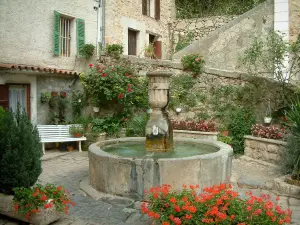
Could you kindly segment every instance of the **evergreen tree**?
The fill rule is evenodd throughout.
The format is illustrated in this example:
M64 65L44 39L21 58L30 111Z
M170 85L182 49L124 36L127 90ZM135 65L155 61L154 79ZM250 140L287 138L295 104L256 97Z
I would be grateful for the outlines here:
M42 148L38 134L37 127L33 126L25 111L21 112L20 108L18 107L16 114L11 111L6 111L0 119L0 192L11 194L14 187L31 187L37 180L42 171L41 164Z

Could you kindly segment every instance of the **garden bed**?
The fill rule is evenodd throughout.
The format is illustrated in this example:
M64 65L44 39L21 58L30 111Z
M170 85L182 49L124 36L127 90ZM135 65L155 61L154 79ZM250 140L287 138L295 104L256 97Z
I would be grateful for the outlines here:
M271 163L276 164L280 163L281 161L281 157L283 153L284 149L284 146L286 146L286 142L279 140L269 139L251 136L244 136L245 140L245 147L244 154L249 157Z
M204 132L198 131L180 130L173 130L173 134L175 138L187 138L204 139L213 140L217 140L218 132Z
M50 208L48 209L44 209L42 208L40 213L36 213L31 216L29 220L24 216L15 213L14 206L13 196L11 195L0 194L0 214L5 215L12 218L26 222L29 222L30 224L37 225L47 225L61 218L63 214L60 212L56 211L55 207Z

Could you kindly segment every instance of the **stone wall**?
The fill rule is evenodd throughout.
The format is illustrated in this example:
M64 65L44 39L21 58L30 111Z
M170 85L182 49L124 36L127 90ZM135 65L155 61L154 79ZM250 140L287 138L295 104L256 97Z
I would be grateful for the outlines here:
M191 41L198 40L207 36L213 31L221 27L237 17L238 16L213 16L215 17L200 18L192 19L178 20L174 20L174 22L170 24L170 39L172 43L173 51L175 48L176 44L184 39L189 35L193 36Z
M53 91L57 92L61 92L63 91L67 93L67 97L66 98L68 102L67 105L66 112L66 116L70 121L72 117L71 100L71 96L72 90L78 88L80 85L79 79L75 84L76 85L72 85L73 80L77 78L68 76L37 76L37 90L36 94L37 98L37 124L49 124L50 116L49 108L49 104L47 103L41 103L41 93L45 92L49 92L51 93Z
M241 66L240 57L244 55L245 50L250 47L255 37L261 37L266 35L273 30L274 24L274 2L271 0L267 0L266 2L259 5L251 10L231 21L219 29L212 32L205 38L194 42L187 47L173 55L173 59L180 60L184 55L192 53L200 53L205 59L208 67L234 71L243 69Z
M300 16L300 1L298 0L291 0L289 1L290 3L290 40L294 42L295 41L297 40L298 35L300 35L300 22L299 24Z
M249 136L245 136L245 148L244 153L245 155L254 159L260 160L275 164L280 164L282 155L284 150L284 146L286 145L286 142L281 141L277 140L261 138L257 137Z

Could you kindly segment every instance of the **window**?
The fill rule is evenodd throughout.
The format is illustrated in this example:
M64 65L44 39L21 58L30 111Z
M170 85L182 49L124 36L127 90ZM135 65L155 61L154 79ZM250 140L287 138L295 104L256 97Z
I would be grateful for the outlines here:
M147 16L152 17L158 20L160 19L160 0L142 0L142 14Z
M61 45L60 52L60 56L64 56L69 57L70 55L70 51L71 37L70 33L71 25L71 20L63 17L60 17L60 47Z
M75 32L71 32L75 27L73 23L74 18L67 16L61 15L58 11L54 11L54 50L53 48L54 55L58 56L62 56L69 57L71 54L71 49L72 43L75 38L71 39L71 35L75 34ZM80 49L84 46L85 42L85 22L83 19L77 18L76 19L76 37L77 53L79 56Z
M138 32L130 29L128 31L128 55L137 55L137 38Z
M1 106L6 109L10 109L15 112L17 109L18 103L23 111L23 108L28 114L30 117L30 85L28 84L6 84L4 85L0 85L0 106Z

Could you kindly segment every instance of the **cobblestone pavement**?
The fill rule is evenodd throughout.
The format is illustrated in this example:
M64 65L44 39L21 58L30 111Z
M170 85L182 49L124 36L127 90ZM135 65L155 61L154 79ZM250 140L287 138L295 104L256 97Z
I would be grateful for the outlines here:
M62 184L71 192L73 200L76 202L76 206L70 208L70 214L51 225L129 225L147 225L151 224L147 218L141 215L137 207L127 206L125 201L108 201L94 200L88 196L79 189L79 182L88 176L88 161L87 152L73 152L69 153L51 152L43 157L43 171L38 182L45 184L45 183ZM262 183L268 184L273 178L278 177L279 173L272 168L252 162L248 162L240 159L233 159L233 172L232 180L235 190L242 194L249 189L249 182L251 187L251 183L258 180ZM290 207L293 211L293 224L300 225L300 199L281 197L280 204L285 208ZM24 225L28 223L22 223L0 215L0 225ZM262 193L270 194L273 198L277 197L272 192L258 189L252 189L256 195Z

